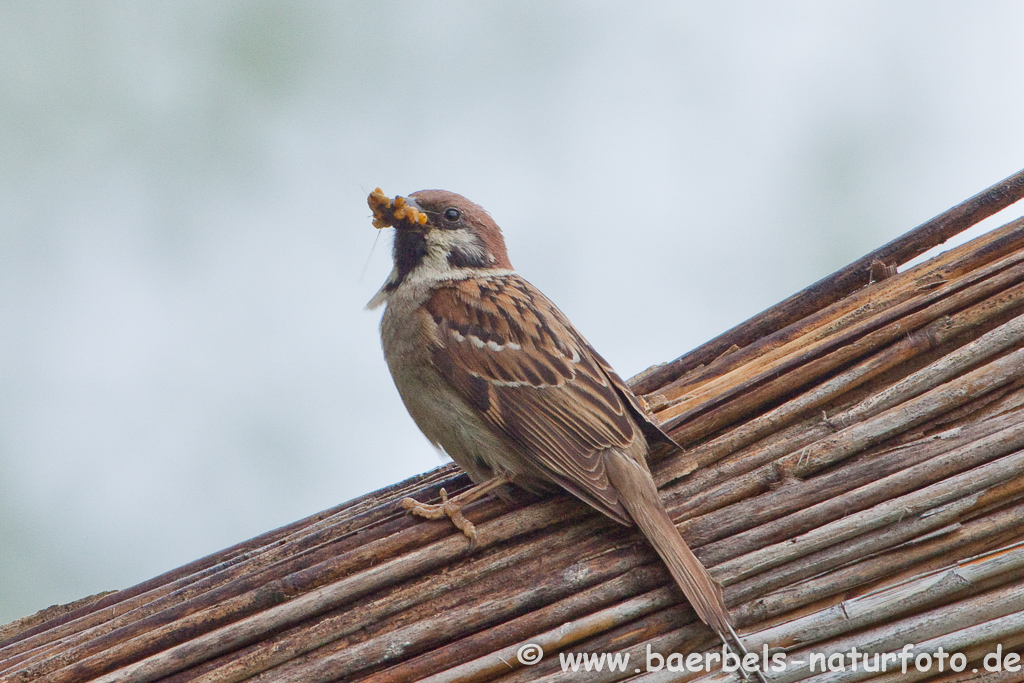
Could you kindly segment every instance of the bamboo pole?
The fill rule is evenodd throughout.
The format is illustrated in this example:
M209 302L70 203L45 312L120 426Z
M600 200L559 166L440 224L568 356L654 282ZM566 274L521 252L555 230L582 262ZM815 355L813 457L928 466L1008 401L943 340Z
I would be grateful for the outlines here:
M687 526L694 538L709 539L713 530L718 541L702 546L702 558L711 563L723 562L773 543L779 543L798 534L930 484L939 482L961 472L1024 448L1024 424L1015 416L1005 416L1000 420L994 420L997 431L974 439L965 438L962 446L946 450L951 439L930 439L919 449L903 449L902 458L893 457L885 458L887 467L869 460L837 473L822 476L827 480L817 486L802 481L758 497L757 501L774 514L762 514L763 524L754 526L758 519L746 504L743 510L732 510L733 506L702 517L699 523ZM729 519L738 517L742 511L747 515L741 525L748 528L742 532L723 527ZM913 463L919 456L924 462ZM885 476L888 468L896 470ZM972 436L981 430L972 430ZM829 485L835 479L836 486Z
M633 389L639 393L648 393L659 386L667 384L698 365L711 362L734 344L741 347L766 336L842 298L866 282L866 275L873 261L901 265L1024 197L1024 169L919 226L904 235L816 283L685 355L644 375Z
M716 566L714 572L731 583L781 565L790 560L895 522L906 516L926 511L1001 482L1007 479L1024 475L1024 451L1019 451L939 482L834 521L783 542L764 547Z
M645 396L655 413L675 397L737 372L743 373L769 362L777 361L790 350L843 333L895 309L906 311L906 306L935 289L968 277L974 282L978 276L986 277L995 274L1006 264L998 265L1000 261L1019 252L1024 244L1024 219L1019 219L960 247L955 248L898 276L864 288L837 302L749 346L731 350L707 367L695 370L657 392Z
M832 607L784 624L746 635L748 646L758 649L766 643L776 649L788 650L808 646L886 620L896 615L910 613L944 603L960 595L972 593L977 585L996 577L1014 578L1024 571L1024 544L1017 544L1010 548L961 561L940 571L921 575L911 580L852 598Z
M710 442L698 446L690 451L690 457L683 466L695 469L707 467L724 457L788 425L801 416L857 388L880 375L921 355L940 347L988 322L1020 307L1019 288L1014 288L1014 296L1001 293L995 297L996 301L986 300L947 318L940 318L864 361L776 408L743 424ZM983 336L949 357L943 365L935 367L928 374L915 377L914 384L922 388L903 386L886 390L889 404L881 407L885 399L863 405L861 409L865 417L897 404L953 377L969 365L978 363L1019 343L1024 333L1024 316L1018 318ZM656 472L660 482L689 473L676 469L667 471L660 467Z
M855 637L829 643L831 652L849 652L851 647L876 652L899 652L905 644L914 644L914 652L935 652L940 645L947 652L956 652L976 644L991 642L999 638L1017 634L1024 630L1024 584L1016 582L999 589L959 601L955 612L945 607L859 633ZM817 683L846 683L870 678L870 672L858 671L832 672L811 677L803 675L805 669L784 672L775 678L776 683L789 683L801 680L813 681Z
M249 644L278 630L339 607L373 591L381 589L440 566L466 550L466 538L449 535L442 540L349 577L297 596L286 582L276 581L261 587L254 596L241 596L241 601L231 600L209 611L173 623L170 630L158 629L142 636L142 642L128 641L123 648L114 647L51 674L51 683L72 683L84 676L93 676L98 672L111 672L96 679L100 683L153 681L204 661L208 658ZM511 515L491 521L481 527L479 546L483 547L543 528L559 518L572 519L573 511L565 509L565 500L520 509ZM249 610L256 600L275 604L255 612ZM148 658L124 666L120 664L155 651ZM205 635L186 639L190 632L197 630ZM551 514L557 506L563 508L559 515ZM167 644L176 640L178 644L168 648Z
M826 436L780 457L771 447L747 456L758 465L739 475L733 466L732 477L718 484L693 492L681 509L685 511L691 509L707 510L708 506L721 507L763 492L784 477L806 477L885 440L923 423L1024 376L1024 349L1021 349L895 406ZM853 421L843 413L832 417L832 423L841 424Z
M1024 504L1018 504L1003 512L970 522L952 524L939 534L895 547L888 552L875 553L831 572L765 593L761 585L749 591L751 599L732 610L739 625L774 622L782 617L814 603L830 602L830 598L842 595L859 587L907 572L912 572L913 576L929 572L927 565L938 557L939 561L953 553L970 554L966 549L985 552L1016 531L1024 514ZM740 594L744 587L737 584L736 592ZM775 641L784 647L786 641Z
M1022 322L1018 319L1009 322L887 388L875 397L868 397L855 407L834 416L818 429L799 436L809 444L813 438L866 419L915 397L948 381L972 366L1020 343ZM811 391L751 421L735 430L690 451L690 457L681 463L667 463L655 469L657 481L664 483L688 474L698 468L706 468L769 433L778 431L807 410L820 406L816 392ZM922 336L933 340L935 347L950 342L958 333L975 329L991 318L1016 310L1020 306L1019 287L1013 287L1009 294L998 295L996 302L982 302L980 311L975 308L968 309L948 319L942 319L890 347L885 353L838 376L836 382L848 381L848 390L857 387L864 375L886 370L911 359L905 352L905 347L924 346L918 343ZM718 470L706 470L691 479L696 487L705 488L711 483L706 479ZM742 473L734 469L717 476L735 476ZM825 383L823 391L827 394L837 390Z
M531 547L499 551L504 557L488 556L469 566L463 566L456 578L440 583L429 578L397 591L384 600L368 604L355 615L346 612L285 633L246 652L243 656L197 679L208 682L241 680L318 648L332 644L362 629L372 629L373 625L401 609L417 604L421 616L401 638L407 650L424 647L440 634L449 639L471 633L488 619L515 620L512 612L535 608L553 599L578 593L578 597L554 612L560 615L592 609L595 600L628 597L620 592L636 586L638 576L646 577L651 570L636 566L639 560L633 553L601 553L578 565L579 581L565 581L559 576L529 587L522 587L514 579L515 574L530 570L530 559L537 560L539 556ZM568 530L557 551L539 557L547 564L564 562L577 553L598 552L594 546L594 523ZM346 652L360 651L359 661L364 664L388 653L388 643L360 644L348 642L345 646ZM473 598L488 604L483 610L459 606ZM635 571L630 581L606 584L610 580ZM543 608L530 612L528 622L544 618ZM462 616L454 626L449 612L460 609ZM498 633L491 633L491 644L503 637ZM468 648L463 645L459 654L464 657ZM468 616L466 609L474 611L474 616ZM454 596L457 602L446 600Z
M412 521L391 510L380 510L351 517L348 523L326 528L318 519L325 516L329 519L347 515L335 509L262 536L270 549L264 553L251 548L254 540L236 547L240 552L223 552L147 582L139 587L125 591L126 599L115 602L110 595L109 605L96 604L103 609L70 622L63 620L52 630L13 640L0 653L3 661L20 662L29 654L43 666L31 670L40 674L52 671L57 666L94 653L161 625L167 624L252 590L270 580L278 579L298 571L312 569L318 580L329 580L331 573L316 565L331 551L308 552L318 546L331 544L337 536L350 533L353 523L375 523L374 531L349 540L348 546L372 540L375 534L382 540L364 560L355 559L352 564L334 567L334 573L344 573L379 556L398 556L406 549L444 535L438 528L415 527ZM414 489L421 483L427 483L431 489L439 486L433 474L416 476L407 486ZM48 643L62 649L62 658L49 660ZM463 474L454 479L449 475L441 478L444 483L465 482L469 479ZM392 535L400 529L409 529L399 538ZM369 497L356 500L356 510ZM82 643L89 644L78 650L71 648ZM107 610L112 610L116 615L112 620ZM292 533L296 537L282 543ZM390 518L391 523L380 523Z
M817 377L881 347L939 318L1005 290L1024 279L1024 254L1014 253L1002 260L964 276L835 332L833 326L811 331L743 366L742 371L731 372L704 383L676 401L668 400L663 408L656 411L668 430L675 432L677 427L699 415L705 414L700 431L684 431L676 438L685 443L708 432L728 417L712 417L724 410L722 405L739 397L744 399L750 391L787 373L797 373L789 381L795 389L809 378ZM762 404L776 394L763 390Z

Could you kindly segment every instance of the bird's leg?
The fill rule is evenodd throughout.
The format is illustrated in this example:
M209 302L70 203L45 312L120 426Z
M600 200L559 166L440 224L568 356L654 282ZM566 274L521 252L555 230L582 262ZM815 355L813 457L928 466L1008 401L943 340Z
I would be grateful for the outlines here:
M510 481L504 476L498 476L474 486L459 495L449 498L445 489L440 489L441 504L422 503L412 498L404 498L401 502L402 507L412 513L430 519L439 519L446 516L450 518L453 524L469 538L472 545L476 540L476 533L475 526L462 515L462 507Z

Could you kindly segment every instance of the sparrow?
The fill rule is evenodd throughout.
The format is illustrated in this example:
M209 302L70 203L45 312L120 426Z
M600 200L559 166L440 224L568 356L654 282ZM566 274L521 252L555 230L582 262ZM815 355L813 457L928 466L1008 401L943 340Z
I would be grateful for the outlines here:
M720 587L687 546L665 510L646 462L651 445L658 442L681 452L620 377L544 294L513 270L499 226L483 208L455 193L428 189L390 199L378 188L368 196L375 228L395 227L392 272L366 308L385 306L380 326L384 357L406 409L425 436L466 471L476 486L451 500L442 490L442 504L430 505L406 498L401 505L412 512L432 519L447 516L473 541L476 531L460 510L465 504L510 483L535 493L560 487L621 524L637 527L653 546L698 615L725 642L730 634L745 654L745 648L733 630Z

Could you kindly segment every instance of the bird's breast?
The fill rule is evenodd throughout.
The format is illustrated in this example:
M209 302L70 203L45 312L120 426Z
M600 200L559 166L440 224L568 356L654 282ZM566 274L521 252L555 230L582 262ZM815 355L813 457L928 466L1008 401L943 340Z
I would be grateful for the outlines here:
M476 409L469 405L436 369L429 358L435 325L429 314L417 306L406 306L392 298L385 311L381 323L381 337L385 358L397 389L411 417L430 442L445 452L477 482L484 481L500 473L515 475L519 458L490 427Z

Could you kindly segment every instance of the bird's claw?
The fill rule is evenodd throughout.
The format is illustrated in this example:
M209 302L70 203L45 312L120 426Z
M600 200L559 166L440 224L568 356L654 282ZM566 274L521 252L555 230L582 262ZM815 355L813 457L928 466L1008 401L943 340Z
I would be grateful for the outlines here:
M448 517L457 528L470 539L471 548L475 545L477 536L475 525L462 515L462 507L457 498L449 499L446 490L440 488L441 504L435 504L423 503L409 497L403 499L400 504L405 509L411 513L425 518L434 520Z

